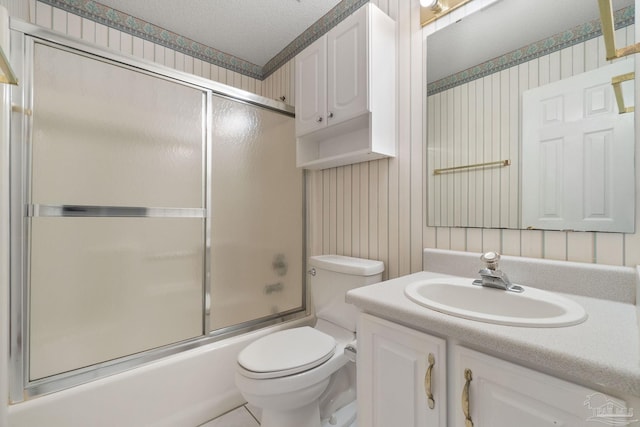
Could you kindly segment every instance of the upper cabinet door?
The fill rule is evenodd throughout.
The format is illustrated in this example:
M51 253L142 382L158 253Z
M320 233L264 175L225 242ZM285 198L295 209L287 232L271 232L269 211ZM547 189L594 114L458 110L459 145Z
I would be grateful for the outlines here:
M296 73L295 83L296 107L296 135L303 135L325 127L327 122L326 112L327 104L327 55L326 36L322 36L297 56L295 65Z
M367 63L368 59L367 42L367 9L363 7L349 18L344 20L327 34L328 64L328 103L327 112L329 125L336 124L353 118L367 111Z

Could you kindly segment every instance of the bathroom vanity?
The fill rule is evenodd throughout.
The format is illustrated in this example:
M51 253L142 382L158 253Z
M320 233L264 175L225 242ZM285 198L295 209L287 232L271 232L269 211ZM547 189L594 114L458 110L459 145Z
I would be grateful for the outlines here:
M555 295L562 286L568 291L563 296L579 304L589 317L577 325L561 327L533 327L509 326L466 319L430 309L417 304L405 295L406 287L417 281L441 279L445 282L454 276L475 278L480 265L477 255L449 251L425 250L425 271L350 291L346 299L361 310L358 327L358 380L359 422L367 426L469 426L482 427L533 426L634 425L640 418L640 364L638 319L635 298L636 277L634 269L507 257L502 266L514 283L539 288L550 287ZM486 292L505 292L488 288Z

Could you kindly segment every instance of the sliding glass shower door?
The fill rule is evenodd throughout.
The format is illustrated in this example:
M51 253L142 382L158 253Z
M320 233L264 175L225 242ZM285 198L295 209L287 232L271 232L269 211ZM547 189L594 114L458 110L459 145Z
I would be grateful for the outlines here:
M304 266L304 176L295 166L294 120L291 113L277 109L269 101L221 85L93 48L81 49L46 33L46 39L14 31L15 63L24 83L11 94L15 112L11 128L12 178L11 391L12 402L66 388L273 322L305 315Z
M31 165L27 195L30 205L28 225L31 238L29 249L29 380L35 380L203 335L205 140L205 113L206 93L201 89L97 60L56 47L36 43L34 47Z
M211 314L210 329L214 330L299 309L303 306L303 231L303 172L295 167L294 120L281 114L215 95L212 102L212 163L211 196L212 206L211 231Z

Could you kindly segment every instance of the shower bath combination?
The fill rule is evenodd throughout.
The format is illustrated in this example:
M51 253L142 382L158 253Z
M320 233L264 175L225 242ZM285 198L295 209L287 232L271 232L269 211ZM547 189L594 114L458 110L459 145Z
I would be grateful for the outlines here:
M304 290L304 175L295 165L294 119L291 107L198 77L96 48L18 21L12 21L12 60L22 84L12 90L11 101L15 109L32 114L12 114L11 130L12 173L11 400L15 402L87 382L263 326L306 316L306 294Z

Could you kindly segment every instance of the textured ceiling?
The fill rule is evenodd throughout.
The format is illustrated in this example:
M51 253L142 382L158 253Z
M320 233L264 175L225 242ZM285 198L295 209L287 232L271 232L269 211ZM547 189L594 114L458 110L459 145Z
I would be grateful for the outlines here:
M340 2L340 0L190 0L186 1L164 0L146 0L142 1L120 0L97 0L101 4L133 16L221 51L258 65L263 66L298 36Z

